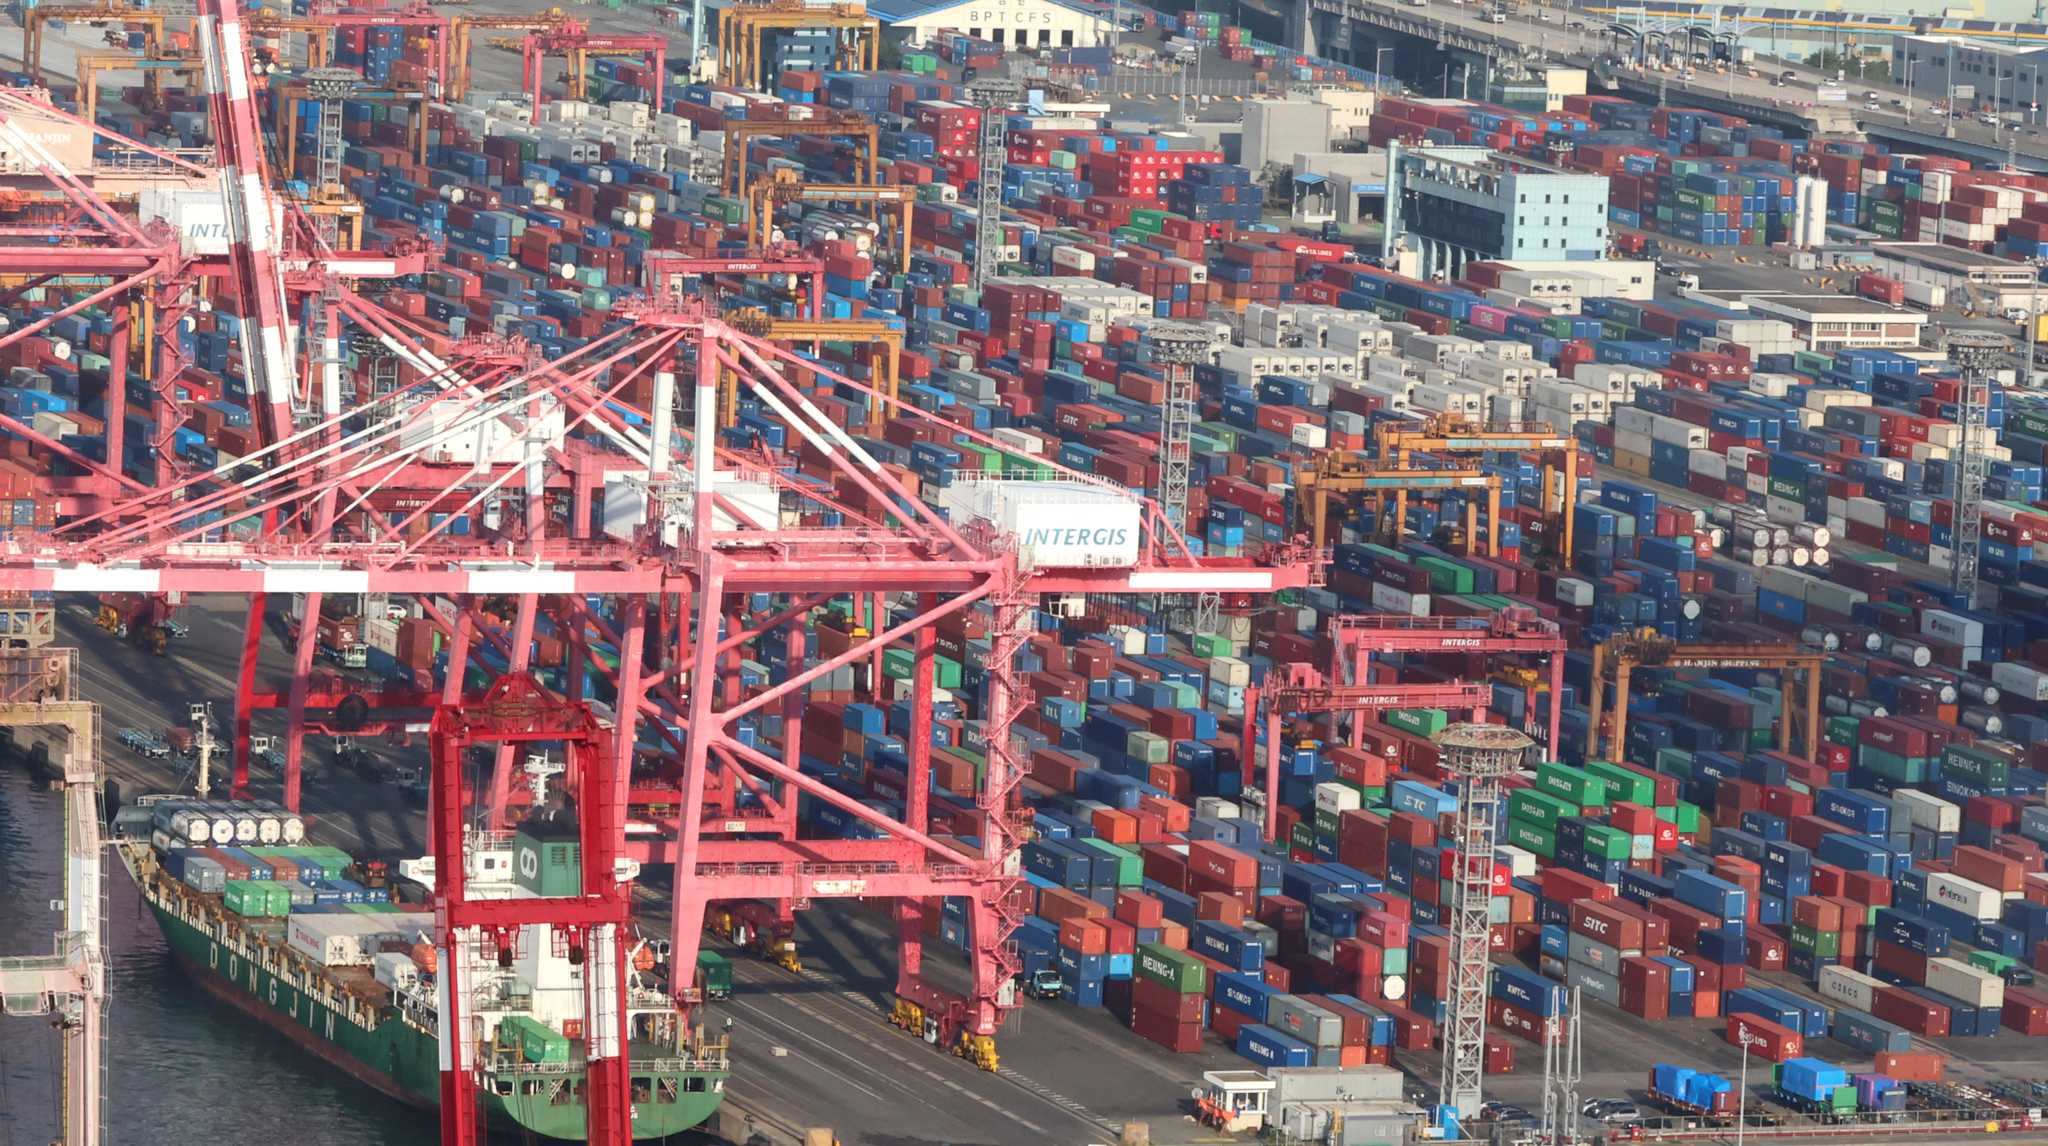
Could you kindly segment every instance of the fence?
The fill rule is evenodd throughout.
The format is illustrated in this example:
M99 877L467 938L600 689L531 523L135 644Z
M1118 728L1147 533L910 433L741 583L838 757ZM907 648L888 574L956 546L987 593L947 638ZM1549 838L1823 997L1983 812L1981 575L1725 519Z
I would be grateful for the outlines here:
M1265 86L1249 79L1191 79L1172 73L1138 72L1118 72L1106 77L1095 77L1089 90L1098 90L1107 94L1173 96L1232 96L1243 97L1265 94Z

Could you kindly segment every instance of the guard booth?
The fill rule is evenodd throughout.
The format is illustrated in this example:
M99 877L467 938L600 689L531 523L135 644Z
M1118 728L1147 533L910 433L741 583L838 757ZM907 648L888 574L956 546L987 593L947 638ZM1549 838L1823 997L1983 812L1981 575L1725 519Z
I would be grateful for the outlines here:
M1262 1130L1266 1126L1270 1096L1277 1084L1260 1071L1212 1071L1203 1073L1205 1088L1194 1091L1198 1112L1198 1119L1202 1124L1230 1133Z

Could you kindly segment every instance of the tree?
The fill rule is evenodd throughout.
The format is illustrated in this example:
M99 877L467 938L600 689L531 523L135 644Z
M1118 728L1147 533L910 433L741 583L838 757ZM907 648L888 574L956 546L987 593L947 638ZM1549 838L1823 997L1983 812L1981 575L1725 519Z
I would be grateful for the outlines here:
M1824 72L1839 72L1845 76L1867 82L1890 83L1890 64L1888 60L1866 58L1858 54L1824 50L1810 57L1807 61L1809 65Z

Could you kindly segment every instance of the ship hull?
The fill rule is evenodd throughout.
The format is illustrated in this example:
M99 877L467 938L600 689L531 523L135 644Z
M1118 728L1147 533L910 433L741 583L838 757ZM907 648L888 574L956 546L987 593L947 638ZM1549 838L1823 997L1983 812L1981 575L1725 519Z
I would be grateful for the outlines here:
M425 1110L438 1110L440 1093L437 1037L400 1017L390 1007L372 1026L364 1024L219 941L144 888L144 896L178 965L204 990L274 1030L341 1072L393 1099ZM572 1141L586 1139L586 1108L580 1101L581 1074L546 1077L483 1078L483 1108L492 1128ZM723 1100L724 1072L672 1072L644 1079L634 1075L635 1089L644 1087L649 1099L633 1103L634 1138L657 1138L689 1130L710 1117Z

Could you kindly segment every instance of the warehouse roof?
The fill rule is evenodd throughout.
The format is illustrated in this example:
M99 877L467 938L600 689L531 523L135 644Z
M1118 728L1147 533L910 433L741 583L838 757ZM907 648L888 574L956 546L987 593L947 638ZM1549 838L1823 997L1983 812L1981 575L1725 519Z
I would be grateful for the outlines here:
M1895 322L1925 322L1929 316L1924 312L1890 305L1876 300L1853 295L1831 294L1794 295L1790 294L1750 293L1743 296L1753 311L1813 315L1877 318Z
M883 23L892 25L922 18L934 13L957 7L966 7L970 0L867 0L866 9ZM1086 15L1104 19L1111 19L1109 6L1084 0L1045 0L1045 2Z
M1873 252L1903 259L1915 259L1932 264L1945 264L1974 268L2011 268L2025 270L2025 264L1975 251L1940 243L1881 243L1872 245Z

